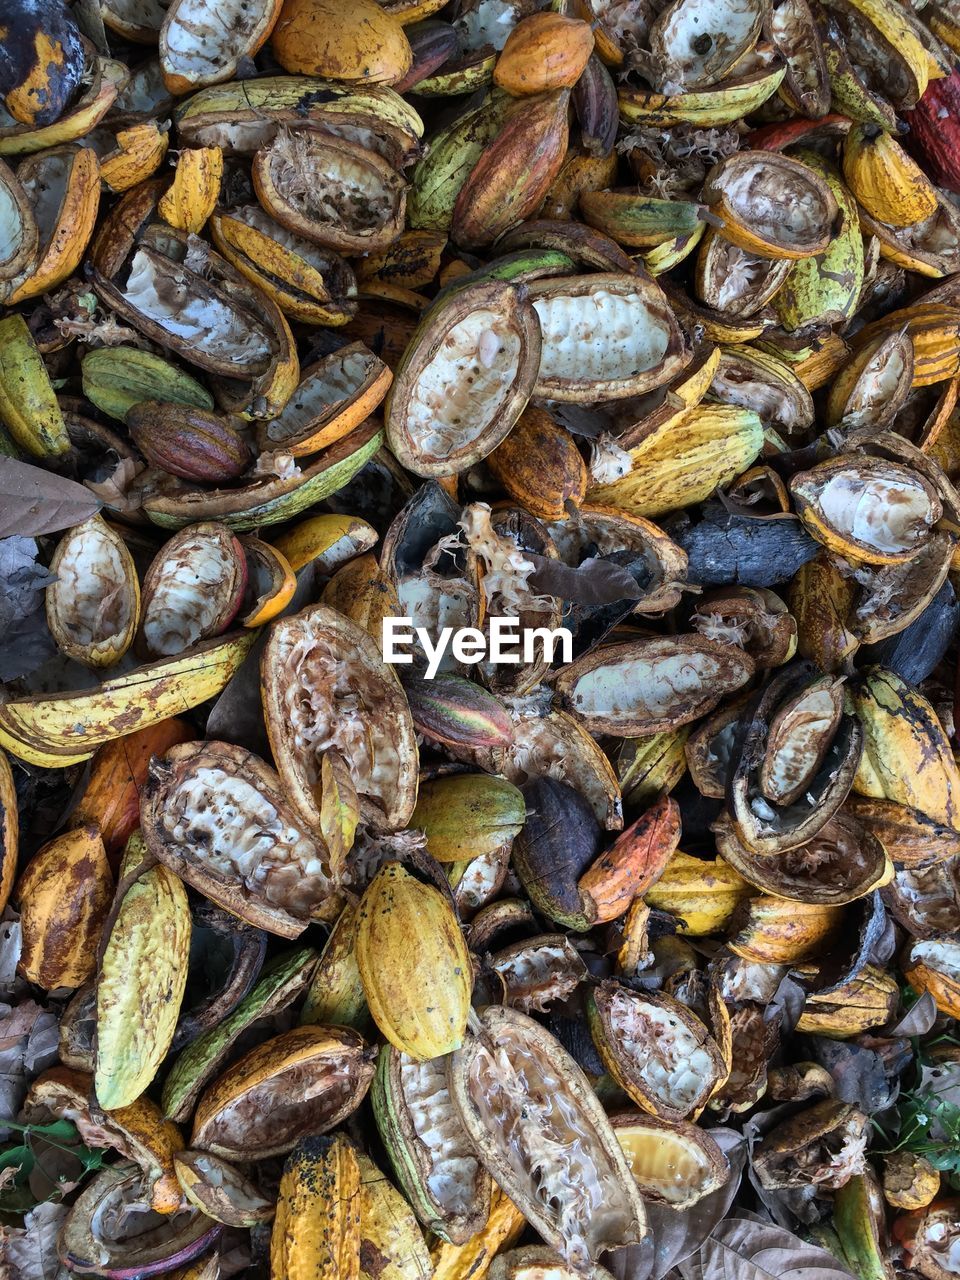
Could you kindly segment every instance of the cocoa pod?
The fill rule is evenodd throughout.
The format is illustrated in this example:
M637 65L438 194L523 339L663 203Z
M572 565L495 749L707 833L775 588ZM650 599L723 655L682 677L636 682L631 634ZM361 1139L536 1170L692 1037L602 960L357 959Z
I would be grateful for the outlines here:
M237 1061L205 1090L197 1105L190 1145L229 1160L247 1161L254 1152L258 1159L287 1153L304 1135L325 1133L356 1109L367 1091L373 1072L360 1035L347 1028L310 1026L297 1027L260 1044Z
M420 882L397 862L388 862L376 875L364 893L358 912L355 954L369 1010L380 1031L392 1045L416 1060L427 1060L453 1051L463 1043L472 987L472 967L461 930L448 900L437 888Z
M558 89L529 100L522 100L510 114L500 131L485 149L461 188L454 205L451 229L453 239L465 249L488 245L502 233L531 215L538 207L560 169L567 150L570 89Z
M932 81L909 115L910 131L908 138L908 146L922 162L937 184L954 192L960 192L960 69L954 69L949 76Z
M144 578L139 642L145 654L152 657L174 656L198 643L224 632L236 616L244 597L247 579L246 559L241 545L225 526L212 522L203 522L182 530L164 545L151 563Z
M31 1085L24 1103L24 1113L31 1118L35 1108L41 1117L50 1112L74 1123L84 1144L95 1149L111 1148L137 1163L149 1188L149 1205L156 1213L171 1214L181 1209L183 1196L174 1168L174 1156L183 1146L183 1138L176 1126L164 1118L158 1106L144 1095L126 1107L107 1113L101 1112L91 1101L93 1080L90 1074L64 1066L54 1066L41 1074Z
M489 1006L479 1015L481 1034L472 1035L450 1064L450 1093L480 1157L498 1183L518 1205L540 1236L581 1273L591 1267L613 1238L623 1244L640 1241L647 1233L643 1204L623 1152L583 1072L552 1035L531 1019L517 1011ZM575 1134L585 1177L601 1180L606 1189L604 1214L591 1214L566 1181L564 1163L551 1154L557 1147L564 1151ZM521 1077L530 1091L518 1095L515 1087Z
M585 932L596 920L597 905L578 883L578 878L594 861L601 849L602 833L588 803L578 791L550 777L542 777L521 788L527 808L527 820L514 842L513 865L531 900L547 917L569 928Z
M591 1034L605 1066L633 1101L645 1111L672 1122L697 1115L727 1073L720 1050L701 1021L683 1004L667 996L636 992L614 981L604 982L589 994L587 1007ZM657 1061L657 1069L651 1069L651 1061Z
M613 152L619 118L616 87L610 74L600 57L594 51L573 90L572 101L579 124L582 143L590 155L608 156Z
M423 1235L407 1202L369 1157L358 1151L357 1156L360 1172L360 1245L361 1277L365 1280L372 1280L375 1267L384 1280L399 1280L406 1275L430 1276L432 1269L429 1252Z
M388 1044L381 1049L371 1095L375 1120L400 1186L421 1223L444 1240L456 1245L464 1245L483 1229L490 1208L492 1187L488 1172L476 1156L449 1092L445 1062L441 1058L418 1062ZM450 1160L456 1160L463 1173L453 1185L439 1176Z
M49 567L58 578L44 592L48 625L63 655L90 667L103 668L117 664L132 644L139 620L140 586L133 558L122 537L98 515L71 529L59 542Z
M112 898L113 881L98 827L88 824L73 829L42 847L25 869L14 890L14 900L19 902L23 943L18 969L28 980L47 990L65 987L79 987L96 969L96 951Z
M595 905L597 922L601 923L616 919L629 907L634 898L643 896L657 882L680 841L681 827L679 807L667 796L662 796L646 813L642 814L586 872L579 880L579 888Z
M159 861L215 902L256 927L289 938L298 937L313 916L335 918L341 899L335 890L325 845L300 819L286 799L276 772L242 747L220 742L191 742L178 745L151 760L141 802L142 834L150 851Z
M129 1105L141 1095L153 1079L172 1042L186 985L191 929L191 917L185 889L179 879L165 867L152 865L135 875L136 864L145 856L142 840L132 836L125 862L134 878L117 906L100 963L97 984L97 1030L94 1081L96 1101L107 1111Z
M579 79L593 51L593 34L588 23L547 10L521 19L510 33L494 68L493 79L495 84L515 97L525 97L573 87Z
M103 745L94 756L89 777L79 800L74 816L79 823L95 823L99 828L108 856L118 855L140 822L140 793L147 779L148 766L153 755L161 755L172 746L188 740L192 735L191 729L183 720L172 718Z
M214 484L235 478L243 473L251 463L250 449L232 426L223 417L192 406L146 399L130 408L125 417L126 424L137 447L150 464L184 479Z
M189 1203L216 1221L232 1227L248 1227L270 1219L274 1213L274 1202L267 1198L234 1167L208 1152L180 1150L174 1158L176 1175Z
M414 723L418 731L437 742L453 747L484 748L499 748L508 746L513 739L513 728L506 710L496 697L480 686L460 677L449 675L432 681L416 677L407 677L404 686Z
M730 1178L730 1168L726 1157L709 1133L689 1122L681 1121L670 1122L642 1112L622 1112L611 1115L611 1124L645 1198L684 1210L724 1185Z

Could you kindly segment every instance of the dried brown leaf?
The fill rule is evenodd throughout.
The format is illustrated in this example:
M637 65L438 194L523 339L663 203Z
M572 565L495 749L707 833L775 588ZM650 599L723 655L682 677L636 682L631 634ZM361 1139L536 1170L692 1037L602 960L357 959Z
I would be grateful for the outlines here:
M9 1271L10 1280L54 1280L60 1273L60 1264L56 1246L59 1232L68 1210L64 1204L47 1202L36 1206L25 1215L23 1228L10 1228L6 1233L4 1255Z
M142 503L142 495L138 492L130 493L130 489L134 481L145 468L142 463L138 463L130 458L124 458L119 460L112 474L100 482L85 481L85 486L89 489L108 506L115 511L129 513L139 509Z
M91 517L100 509L100 502L82 485L29 464L7 457L0 457L0 539L17 535L27 537L49 533L72 527Z
M741 1215L724 1220L717 1225L696 1255L680 1263L679 1268L684 1280L812 1280L850 1280L851 1274L827 1251L805 1242L791 1232L751 1217Z
M526 558L537 566L527 583L537 593L587 605L604 605L626 600L639 600L643 593L630 571L607 560L592 558L586 560L577 568L563 562L534 554L528 554Z

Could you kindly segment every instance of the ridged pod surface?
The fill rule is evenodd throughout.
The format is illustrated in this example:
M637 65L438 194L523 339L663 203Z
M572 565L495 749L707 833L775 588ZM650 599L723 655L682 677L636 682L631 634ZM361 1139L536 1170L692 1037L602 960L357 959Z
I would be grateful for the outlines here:
M308 1137L301 1140L290 1154L281 1179L277 1209L271 1235L271 1274L294 1280L358 1280L360 1272L361 1218L360 1198L361 1178L357 1151L344 1134L331 1137Z
M94 1084L97 1101L107 1111L131 1104L149 1086L172 1041L186 984L192 920L185 890L179 879L165 867L153 866L137 875L125 892L116 911L100 964L97 983L97 1036Z
M356 957L370 1012L380 1031L396 1048L419 1060L431 1059L456 1050L463 1043L472 990L472 969L469 953L451 904L440 890L417 879L399 863L389 862L378 872L362 897L357 918Z
M703 404L680 412L664 422L654 421L630 449L631 469L619 479L590 487L586 500L591 504L616 507L632 515L652 518L700 502L752 464L763 446L763 425L758 415L751 410L729 405Z
M390 85L403 77L410 68L412 57L410 45L397 19L371 0L352 0L347 10L330 0L285 0L271 40L272 49L281 66L288 72L329 77L335 81Z
M22 315L12 314L0 320L0 419L23 450L36 457L53 457L66 452L70 445L63 418L50 378L35 342Z
M97 949L113 892L113 879L98 828L89 824L78 826L43 846L27 865L16 886L13 896L19 905L22 936L22 947L18 967L21 975L46 990L78 987L95 972Z
M175 657L163 659L105 682L98 689L11 700L0 709L0 744L20 758L47 767L59 767L87 759L99 747L128 732L147 727L190 709L219 693L239 667L256 636L237 633L205 642Z
M586 66L594 47L593 34L588 24L582 20L547 11L522 18L508 37L494 68L494 83L514 96L524 97L563 88L573 88Z
M379 1280L429 1280L433 1270L424 1236L407 1202L368 1156L358 1151L357 1155L360 1171L361 1275L367 1277L375 1267Z
M509 113L500 131L485 148L458 193L451 220L451 234L456 243L465 248L474 248L491 244L499 235L535 212L560 169L567 151L570 89L561 88L518 103Z
M856 712L863 727L864 748L853 789L861 795L883 799L907 806L953 829L960 829L960 774L941 723L929 701L892 672L881 668L868 668L862 679L851 691Z

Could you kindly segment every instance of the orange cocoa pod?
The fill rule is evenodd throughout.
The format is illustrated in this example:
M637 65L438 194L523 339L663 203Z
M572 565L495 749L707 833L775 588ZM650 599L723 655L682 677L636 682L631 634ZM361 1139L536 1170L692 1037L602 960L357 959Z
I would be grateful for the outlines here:
M580 892L590 896L597 908L596 923L602 923L616 919L628 909L634 899L644 894L659 878L679 844L681 836L681 820L678 805L671 797L664 795L616 839L613 845L592 864L579 880Z
M594 35L590 25L583 20L566 17L549 10L532 14L518 22L508 38L494 68L494 83L513 96L521 97L575 86L584 70L594 48Z
M17 864L19 844L19 821L16 792L13 774L9 761L4 753L0 749L0 913L5 908L13 885Z
M485 149L461 188L454 207L451 230L454 241L463 248L476 248L491 244L502 233L531 216L538 208L563 164L568 144L568 118L570 90L562 89L515 104L500 132Z
M542 520L564 520L567 516L566 502L570 500L578 507L582 504L588 484L588 471L571 434L555 422L545 410L529 405L521 415L511 433L486 459L487 464L509 495L524 505L529 512Z
M146 779L151 756L164 754L173 746L193 739L196 735L182 719L170 718L103 745L94 755L90 776L74 816L78 823L98 824L107 854L112 857L119 854L140 821L140 793Z

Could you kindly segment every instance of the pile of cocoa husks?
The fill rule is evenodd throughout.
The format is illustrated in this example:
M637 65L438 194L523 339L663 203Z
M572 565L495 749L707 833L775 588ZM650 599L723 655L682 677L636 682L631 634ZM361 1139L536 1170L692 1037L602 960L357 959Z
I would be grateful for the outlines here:
M947 1280L960 1274L960 783L955 695L960 611L960 16L951 0L386 0L0 0L0 1274L8 1280L227 1280ZM494 650L501 623L514 627L514 661ZM405 662L389 637L407 619Z

